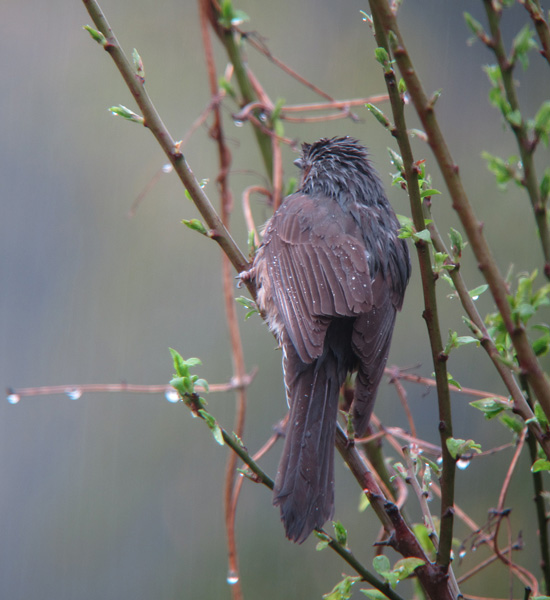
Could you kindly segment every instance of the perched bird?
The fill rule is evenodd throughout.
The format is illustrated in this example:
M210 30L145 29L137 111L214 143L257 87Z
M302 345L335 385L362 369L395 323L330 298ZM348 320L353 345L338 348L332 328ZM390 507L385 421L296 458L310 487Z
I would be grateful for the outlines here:
M302 145L301 156L294 163L302 170L299 191L287 197L266 225L263 241L255 256L251 269L241 274L242 278L255 280L259 306L282 348L285 388L290 411L284 446L276 478L273 503L279 507L287 538L300 543L332 517L334 508L334 446L340 387L349 373L356 371L354 400L352 405L353 421L356 437L364 434L373 410L377 390L387 359L397 310L401 309L410 273L410 259L405 241L398 238L398 221L387 199L379 176L369 161L366 150L356 139L339 137Z

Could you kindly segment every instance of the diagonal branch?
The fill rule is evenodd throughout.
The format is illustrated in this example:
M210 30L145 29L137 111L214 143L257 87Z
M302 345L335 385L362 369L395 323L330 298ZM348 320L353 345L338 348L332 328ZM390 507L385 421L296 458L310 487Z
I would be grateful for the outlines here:
M440 543L437 554L437 563L444 573L450 568L454 517L454 489L456 462L448 450L446 441L453 436L452 425L452 416L448 375L446 363L448 357L445 353L440 330L434 275L432 269L429 245L420 238L416 243L421 275L424 300L424 310L423 315L427 326L436 380L443 465L441 479L442 494ZM417 231L425 230L425 222L418 180L418 169L415 165L405 120L403 103L393 68L387 64L384 69L386 82L395 123L392 132L398 143L401 154L414 225ZM387 34L382 26L377 13L373 9L373 23L378 46L385 49L389 56L389 46Z
M145 88L143 79L136 74L111 29L96 0L82 0L84 5L97 28L105 38L104 49L108 52L115 63L141 111L144 119L144 124L153 134L162 148L204 219L209 229L208 236L215 240L220 246L238 272L245 270L248 262L230 235L193 173L179 147L170 134L159 115Z
M479 268L488 284L498 310L502 316L504 324L516 351L519 364L543 409L546 416L550 418L550 383L539 363L529 341L525 328L522 323L514 319L508 300L508 289L483 232L483 223L479 221L470 203L459 174L459 169L454 161L443 135L434 111L433 101L429 101L413 65L398 27L395 16L387 0L370 0L371 8L377 14L386 33L389 37L393 53L409 94L428 137L428 142L434 154L452 200L452 206L459 217L477 259Z

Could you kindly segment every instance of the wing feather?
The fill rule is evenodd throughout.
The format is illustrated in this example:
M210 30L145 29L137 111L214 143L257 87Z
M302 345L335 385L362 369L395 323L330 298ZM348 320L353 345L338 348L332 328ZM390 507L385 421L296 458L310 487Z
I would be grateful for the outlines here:
M368 261L368 256L358 223L350 221L336 201L325 197L316 199L304 194L294 194L286 199L282 209L274 215L266 229L262 250L267 266L277 311L302 361L309 363L322 353L325 335L331 317L352 317L369 311L373 305L371 280Z

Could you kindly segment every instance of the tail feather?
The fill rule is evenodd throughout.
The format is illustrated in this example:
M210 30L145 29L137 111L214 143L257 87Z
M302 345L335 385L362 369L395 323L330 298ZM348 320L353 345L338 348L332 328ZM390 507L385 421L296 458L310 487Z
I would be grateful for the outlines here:
M338 360L330 353L310 364L299 363L299 368L292 373L285 372L285 379L292 380L288 388L291 392L290 403L290 414L284 448L279 465L274 491L274 504L280 507L281 516L288 538L301 544L315 528L319 528L332 516L334 507L334 443L337 415L339 391L345 373L339 373ZM297 365L295 356L293 361L288 361L290 365Z

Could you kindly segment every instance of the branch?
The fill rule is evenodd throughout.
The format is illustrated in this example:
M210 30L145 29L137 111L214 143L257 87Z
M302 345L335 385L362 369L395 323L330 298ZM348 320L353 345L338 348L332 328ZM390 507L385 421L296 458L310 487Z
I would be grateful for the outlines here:
M428 99L412 63L397 24L395 16L387 0L370 0L371 8L377 15L386 34L390 36L392 51L412 101L423 126L452 200L452 206L460 219L478 262L478 266L489 286L492 295L516 351L520 368L525 374L546 415L550 418L550 384L529 342L524 326L513 318L508 299L507 285L500 271L483 232L483 224L477 219L459 176L459 170L452 157L442 133L434 111L433 102Z
M219 20L220 16L217 3L213 0L198 0L203 6L203 11L207 14L211 24L224 46L229 59L233 66L235 75L242 96L241 106L254 102L257 98L252 85L248 76L247 68L241 54L241 36L234 27L227 29L223 27ZM260 151L269 180L272 181L273 175L273 160L270 136L263 131L258 127L254 126L253 129Z
M446 365L448 357L445 353L440 330L434 277L430 252L428 244L419 238L416 244L421 274L424 300L424 310L423 315L427 326L436 380L443 465L441 477L442 493L440 543L438 548L437 563L445 572L450 567L453 532L454 500L454 486L456 462L449 452L446 442L452 435L452 417L448 376ZM403 101L399 92L394 70L389 62L384 67L385 78L395 123L391 131L398 143L401 154L414 225L417 232L426 229L418 180L418 169L415 165L404 116ZM370 5L373 12L373 22L377 44L387 52L388 58L390 51L387 34L382 26L375 4L371 0Z
M534 24L542 46L541 54L547 61L550 65L550 29L548 23L544 17L544 13L541 7L539 0L519 0L520 4L522 4L529 14Z
M331 549L341 556L346 563L355 570L362 579L372 585L379 590L391 600L404 600L401 596L394 592L387 582L383 582L370 572L358 561L350 550L341 544L332 536L322 529L318 529L322 539L328 540L328 544ZM273 491L274 482L263 470L249 454L235 434L230 434L216 422L214 426L220 430L224 443L248 466L254 475L251 479L257 483L261 483ZM185 404L190 408L194 415L199 417L205 421L204 413L197 410L199 405L194 403L193 397L184 399ZM446 600L447 596L433 596L441 600ZM418 543L411 532L414 541L420 549ZM417 572L424 568L425 567L418 567ZM346 438L341 429L340 430L341 435ZM208 423L209 427L212 428L212 423ZM411 556L406 554L403 556Z
M209 229L207 235L217 242L238 272L246 269L248 261L237 246L195 177L179 147L172 137L164 124L145 89L143 78L136 73L129 62L110 27L96 0L82 0L84 5L98 30L104 36L105 40L103 47L109 54L117 67L140 109L144 119L144 124L153 134L162 148L204 219Z
M460 270L460 262L452 262L454 268L448 271L462 305L475 330L476 336L479 340L481 345L488 355L513 399L513 409L528 425L529 429L541 445L550 460L550 440L543 431L521 390L512 370L500 360L500 354L469 292ZM428 226L435 251L451 256L440 234L434 220ZM428 212L430 211L431 203L425 199L425 206Z
M482 40L489 49L493 51L498 63L505 93L511 112L520 115L519 123L505 117L508 124L515 135L523 169L523 177L520 183L527 191L532 207L538 229L545 262L544 271L546 277L550 279L550 234L548 226L547 210L544 202L541 197L539 185L536 174L536 169L533 157L538 140L530 140L525 119L521 116L519 102L516 91L516 84L513 74L517 59L513 58L511 62L506 53L502 39L500 28L500 21L501 11L489 0L483 0L488 20L491 37Z

